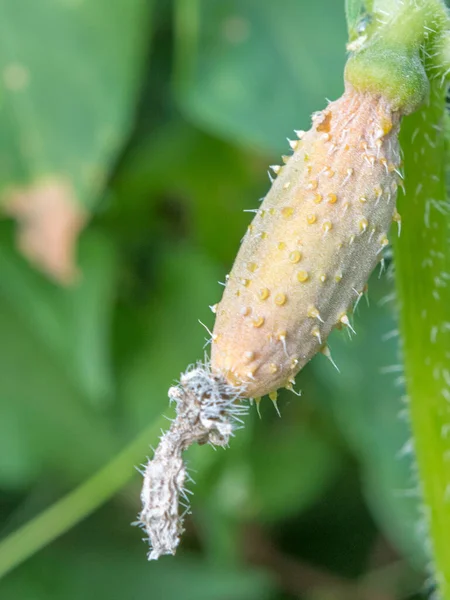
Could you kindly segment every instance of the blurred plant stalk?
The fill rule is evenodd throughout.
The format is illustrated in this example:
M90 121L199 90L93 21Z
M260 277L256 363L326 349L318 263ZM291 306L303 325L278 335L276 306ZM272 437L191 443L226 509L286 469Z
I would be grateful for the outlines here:
M0 579L40 550L66 532L90 514L113 496L128 483L135 473L133 466L140 462L149 445L149 440L155 440L166 421L162 417L150 425L125 448L104 467L74 490L0 542Z

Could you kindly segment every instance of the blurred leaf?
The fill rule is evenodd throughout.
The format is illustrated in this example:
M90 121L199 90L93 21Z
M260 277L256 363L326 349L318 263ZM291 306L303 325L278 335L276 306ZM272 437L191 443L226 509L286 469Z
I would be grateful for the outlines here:
M319 498L335 476L341 461L341 456L337 448L328 440L322 431L322 435L306 420L297 419L283 411L283 417L277 427L265 428L256 436L251 451L251 474L253 482L250 504L258 519L267 520L286 519L295 513L300 513L311 506L313 502ZM297 402L304 402L299 398Z
M358 334L349 342L344 332L333 336L330 341L333 357L340 369L340 374L319 357L314 360L312 365L324 387L323 397L332 410L342 431L362 466L362 477L368 503L387 536L410 558L423 567L426 563L423 544L416 529L419 510L417 487L413 474L412 457L408 449L410 434L402 402L403 388L397 380L402 374L402 368L399 362L397 324L390 309L380 299L393 291L386 277L379 281L375 275L371 279L370 308L361 299L354 325Z
M24 325L49 352L54 361L72 382L89 401L100 406L111 399L113 388L109 351L109 335L112 309L115 298L116 266L115 252L108 240L92 233L83 238L79 254L81 273L78 284L70 289L59 288L37 273L20 258L12 247L11 228L4 224L0 229L0 299L9 304Z
M0 126L2 133L0 147L0 197L7 212L19 220L18 244L21 249L31 261L59 281L68 282L74 280L73 247L77 233L95 202L116 156L130 127L139 76L145 52L149 4L146 0L129 0L85 2L77 0L5 0L0 6L0 103Z
M134 549L124 544L120 545L111 541L107 544L97 537L92 537L88 548L83 544L60 545L64 552L47 551L45 556L41 555L32 563L24 566L0 583L1 597L40 600L96 600L101 597L110 600L147 600L151 598L169 600L263 600L270 598L273 589L269 578L262 573L252 569L233 569L215 566L206 568L205 562L189 555L148 563L141 544Z
M217 282L220 270L208 257L187 246L168 247L157 265L156 283L151 302L145 309L144 314L134 315L138 319L141 332L142 344L138 351L122 361L119 374L119 393L124 400L124 424L128 425L133 432L169 406L167 393L170 386L189 365L202 358L202 348L209 336L198 319L211 326L213 316L208 306L216 302L222 290ZM122 314L125 327L132 327L133 314L127 311Z
M344 12L341 3L330 0L322 2L300 2L296 0L285 0L281 9L277 3L254 0L232 0L225 2L206 0L177 0L178 28L176 32L177 83L178 101L187 116L204 128L234 142L276 152L288 151L284 137L297 128L306 128L311 113L324 107L325 98L334 98L343 91L342 73L344 64L346 36Z
M108 355L108 342L109 312L113 298L111 284L114 279L114 261L109 244L94 236L86 236L82 248L82 263L86 263L84 278L78 288L69 291L57 288L31 269L13 250L10 227L2 227L0 251L0 360L2 375L0 379L0 480L3 486L21 486L36 477L43 466L64 470L64 476L70 479L84 475L103 462L116 446L106 423L88 407L93 403L103 402L110 396L112 383Z
M263 162L255 160L247 153L201 132L180 119L175 119L136 147L128 154L113 182L114 198L110 219L115 219L122 235L134 240L140 235L144 226L146 235L161 235L161 214L164 208L178 210L181 223L175 233L176 237L189 236L211 256L229 264L235 253L244 230L250 219L242 210L253 206L256 199L266 191L269 182L261 184L261 174L266 167Z

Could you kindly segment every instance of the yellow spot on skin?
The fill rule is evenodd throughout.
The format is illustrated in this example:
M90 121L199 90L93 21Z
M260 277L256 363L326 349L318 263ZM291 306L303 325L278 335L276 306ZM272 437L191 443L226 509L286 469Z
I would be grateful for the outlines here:
M398 223L401 222L401 216L396 210L393 215L393 221Z
M243 307L240 312L241 315L244 316L248 316L250 315L252 311L251 307Z
M263 325L265 321L264 317L260 316L252 321L252 323L253 327L258 328L259 328Z
M318 339L319 343L322 343L321 337L320 330L318 326L316 326L311 330L311 334Z
M291 207L285 207L281 209L281 213L284 219L289 219L293 216L294 212L294 209Z
M348 326L349 322L349 320L347 314L343 313L343 314L339 316L339 322L343 324L344 325Z
M321 194L316 194L314 198L314 203L318 204L322 202L323 198Z
M293 358L291 361L291 366L290 364L291 369L295 369L297 366L299 362L300 361L296 358Z
M332 178L336 172L331 169L332 168L327 167L325 170L325 174L328 178Z
M384 247L388 245L389 243L389 241L387 237L383 237L382 239L381 237L380 243L382 247Z
M319 280L323 283L325 283L325 282L327 278L326 274L322 274L319 276Z
M245 361L248 362L252 361L255 357L255 353L251 351L246 351L243 356Z
M276 305L281 306L285 304L287 299L285 294L284 293L280 293L275 296L274 301Z
M360 196L359 200L361 203L365 203L367 202L367 198L363 196Z
M389 173L390 172L394 172L396 167L395 166L393 163L389 163L388 166Z
M269 372L273 374L275 374L278 370L278 368L276 364L275 363L271 363L269 366Z
M250 285L251 281L251 280L243 278L240 280L241 284L245 287L248 287Z
M302 270L297 273L297 277L298 281L302 283L307 281L309 279L309 275L307 271Z
M278 395L277 391L276 391L269 393L269 398L274 402L276 402L278 397Z
M294 263L295 264L299 262L301 260L302 256L301 252L299 251L294 251L290 253L289 258L290 262Z
M367 219L364 218L359 221L359 228L362 233L363 233L367 230L368 226L368 222Z
M267 232L261 232L260 237L261 235L261 239L266 239L268 235Z
M284 250L286 247L286 246L285 242L280 242L277 244L277 248L280 250Z
M249 224L248 226L248 230L251 234L252 233L254 228L252 224Z
M287 182L283 185L283 189L288 189L290 187L291 183L289 180L288 182Z
M270 292L268 288L263 288L259 290L258 295L259 299L263 301L269 298L270 294Z
M317 220L317 216L315 214L311 214L307 216L307 223L310 224L314 224Z
M329 111L324 116L322 112L323 117L321 123L317 125L316 130L319 132L329 133L331 126L332 113L333 112Z
M320 314L318 310L315 306L311 306L308 308L307 315L308 317L312 318L316 318L320 317Z
M247 262L247 267L249 271L254 272L257 270L258 266L257 264L253 262L249 262L248 264Z
M381 118L380 123L380 125L384 135L386 135L392 130L393 124L391 120L386 116L385 115Z
M264 217L266 213L266 211L262 209L261 209L258 213L261 218L265 218Z
M342 273L337 273L334 278L336 282L340 282L341 281L343 277Z
M268 211L270 215L274 215L276 211L275 212L275 208L271 207L273 208L268 209L270 210Z
M306 186L308 190L316 190L318 186L318 181L316 180L311 180Z
M286 164L288 163L290 157L285 155L283 155L282 158L283 163Z
M337 202L337 198L336 194L332 193L329 193L327 197L329 205L330 204L335 204Z
M383 191L381 187L382 186L375 186L374 189L374 193L376 194L377 198L380 198L382 195Z
M326 233L327 233L331 230L333 226L331 222L329 221L325 221L322 225L322 230Z

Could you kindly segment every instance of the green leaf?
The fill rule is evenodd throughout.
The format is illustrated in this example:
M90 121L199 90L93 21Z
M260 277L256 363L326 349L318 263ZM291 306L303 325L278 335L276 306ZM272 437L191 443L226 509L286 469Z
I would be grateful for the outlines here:
M112 287L115 277L115 259L108 242L95 235L87 235L83 241L81 255L83 277L78 287L70 290L57 288L31 269L12 249L11 228L2 224L0 240L0 361L2 375L0 381L0 480L3 486L12 487L22 486L34 479L43 468L64 468L63 477L73 480L89 472L109 455L117 447L106 421L93 411L111 399L113 382L109 363L108 334L113 296Z
M251 448L251 473L252 481L250 503L253 515L260 519L273 521L279 519L286 519L295 514L299 514L308 508L320 497L336 476L342 459L339 449L328 440L324 432L317 431L307 418L293 418L292 410L284 410L284 402L281 401L283 416L277 427L273 427L268 431L266 427L261 427Z
M123 425L133 432L139 430L141 422L147 422L168 407L167 390L187 367L202 357L202 348L210 336L198 320L211 327L213 316L208 305L216 303L221 291L218 281L222 271L205 255L185 245L167 247L158 264L152 299L142 314L135 315L139 324L141 343L136 351L123 360L118 375L118 393L124 399L123 408L124 412ZM132 327L133 315L128 310L122 314L125 328Z
M130 245L141 237L162 238L166 233L166 229L162 229L161 214L167 201L167 210L176 210L179 215L181 231L176 231L176 235L186 234L211 257L224 263L231 261L250 217L242 212L267 190L270 181L261 182L261 173L266 167L262 160L260 165L250 153L242 151L229 144L203 133L180 119L175 119L158 130L128 153L113 182L114 199L111 214L106 216L115 227L120 228L120 234ZM174 147L177 157L183 157L174 161Z
M4 0L0 8L0 203L6 212L19 220L19 245L26 256L57 280L67 282L74 280L72 249L76 236L96 202L130 127L142 63L146 49L146 36L148 29L148 3L144 0L129 0L85 2L74 0Z
M112 399L113 385L109 352L109 338L115 292L117 261L113 247L105 237L93 232L83 238L79 252L80 275L78 284L68 289L59 288L34 271L14 250L10 227L3 224L0 230L0 297L14 312L31 334L52 357L54 361L89 402L100 407Z
M234 0L224 3L207 0L177 0L178 28L176 33L178 101L185 114L196 123L222 137L263 151L288 152L284 136L291 135L294 128L306 128L311 113L325 106L325 98L334 98L343 91L342 75L344 63L346 38L344 12L340 3L330 0L305 4L294 0L285 0L281 11L277 3L254 0Z
M234 598L241 600L268 600L273 597L274 585L265 574L252 568L240 569L208 564L194 555L183 555L171 560L149 563L145 559L142 541L137 537L136 543L131 544L129 539L122 537L120 542L108 536L106 540L96 537L91 540L89 552L84 545L73 541L70 546L60 544L60 551L54 550L38 558L33 565L26 565L0 584L2 595L6 598L32 598L36 600L76 600L80 598L95 600L99 598L145 600L151 598L169 600L227 600ZM91 578L93 566L93 557L95 557L95 578ZM52 582L49 587L47 580Z

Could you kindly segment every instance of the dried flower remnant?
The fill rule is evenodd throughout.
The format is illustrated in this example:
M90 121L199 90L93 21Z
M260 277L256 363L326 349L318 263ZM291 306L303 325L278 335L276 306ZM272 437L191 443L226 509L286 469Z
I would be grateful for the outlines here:
M186 504L184 514L179 515L179 502L180 496L187 503L188 499L185 483L189 477L182 456L183 451L194 443L203 444L208 443L218 446L226 446L235 429L242 423L241 418L247 411L246 405L235 402L244 390L227 384L219 377L211 373L207 366L200 363L181 376L179 387L169 388L169 399L176 403L176 416L170 428L161 438L153 458L147 465L144 472L144 480L141 494L142 510L139 516L139 524L147 534L151 549L148 555L149 560L154 560L165 554L174 554L179 543L183 528L183 518L188 509Z
M216 309L216 321L212 338L212 371L222 375L230 385L244 386L246 394L256 398L274 392L279 388L289 386L296 374L323 346L333 327L350 326L348 313L362 294L370 273L381 258L391 223L400 218L396 209L397 187L401 185L400 154L398 139L401 111L393 109L389 101L379 94L355 91L348 83L345 94L313 117L312 128L306 133L300 132L301 139L291 143L294 153L278 171L278 175L247 232L227 282L223 297ZM258 267L250 272L247 266L250 262ZM250 361L246 358L249 353L254 357ZM265 289L263 302L260 291Z

